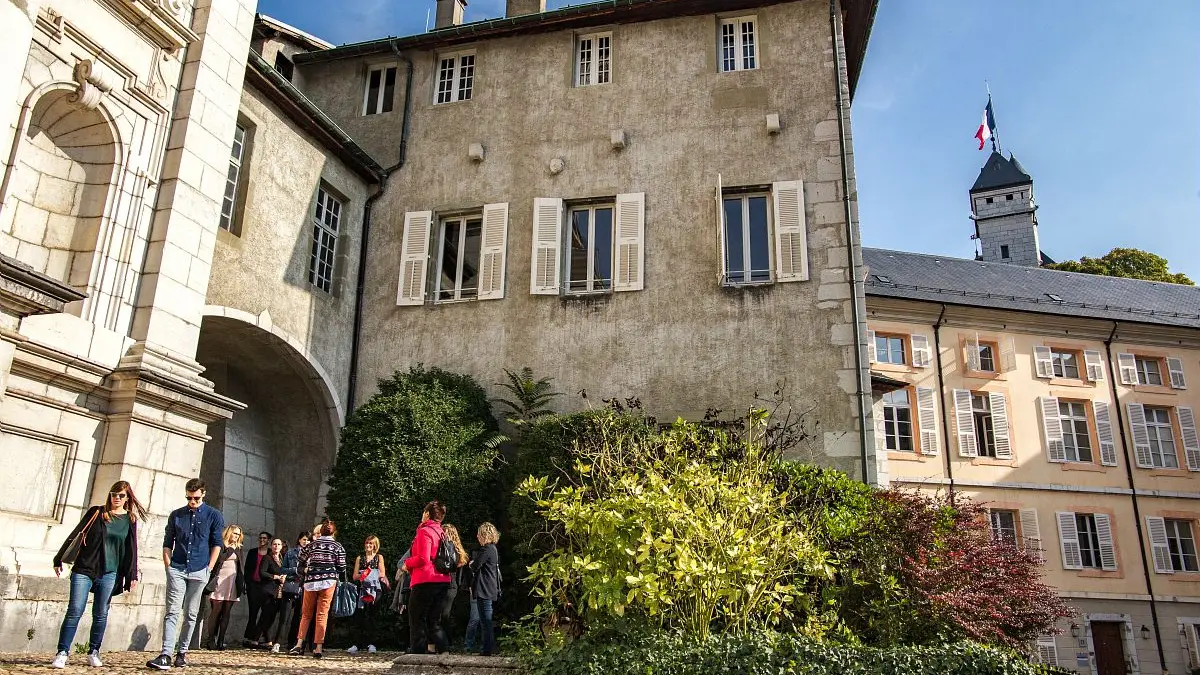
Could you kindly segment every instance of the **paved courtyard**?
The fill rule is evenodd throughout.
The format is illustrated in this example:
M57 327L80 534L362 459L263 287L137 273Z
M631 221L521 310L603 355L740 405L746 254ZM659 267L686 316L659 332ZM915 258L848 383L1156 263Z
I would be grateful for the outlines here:
M228 650L223 652L197 651L189 654L189 667L184 670L173 669L169 672L191 675L211 675L219 673L287 675L294 674L379 675L388 671L392 661L399 654L382 652L372 655L347 655L343 652L331 652L319 661L310 657L291 657L247 650ZM144 663L156 654L149 652L113 652L103 654L104 667L100 669L88 668L85 655L73 655L67 669L55 672L49 665L55 655L49 653L0 653L0 673L47 673L52 672L75 673L151 673Z

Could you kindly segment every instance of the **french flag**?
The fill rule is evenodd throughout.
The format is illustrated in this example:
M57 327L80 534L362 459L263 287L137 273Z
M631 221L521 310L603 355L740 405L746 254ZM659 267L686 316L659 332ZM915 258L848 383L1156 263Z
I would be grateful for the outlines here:
M979 150L983 149L986 141L993 137L996 127L990 96L988 102L983 112L981 124L976 132L975 136L979 141Z

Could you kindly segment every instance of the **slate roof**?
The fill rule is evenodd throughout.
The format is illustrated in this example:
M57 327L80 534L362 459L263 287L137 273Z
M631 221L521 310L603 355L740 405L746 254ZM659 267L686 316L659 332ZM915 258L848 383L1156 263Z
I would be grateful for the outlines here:
M1012 154L1006 160L999 152L993 151L981 170L978 178L972 187L971 192L996 189L1032 183L1032 179Z
M869 248L863 248L863 259L869 269L865 289L868 296L891 297L951 304L996 308L1047 314L1075 316L1163 325L1200 328L1200 287L1085 274L943 256ZM1063 299L1057 302L1049 294Z

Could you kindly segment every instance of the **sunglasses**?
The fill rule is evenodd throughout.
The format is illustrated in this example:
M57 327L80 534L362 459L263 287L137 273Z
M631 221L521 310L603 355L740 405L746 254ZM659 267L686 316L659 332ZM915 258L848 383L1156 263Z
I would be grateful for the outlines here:
M110 493L110 497L113 498L128 499L128 494L124 492L118 493Z
M187 496L186 498L189 503L194 502L201 502L204 498L203 496L191 497L193 496Z

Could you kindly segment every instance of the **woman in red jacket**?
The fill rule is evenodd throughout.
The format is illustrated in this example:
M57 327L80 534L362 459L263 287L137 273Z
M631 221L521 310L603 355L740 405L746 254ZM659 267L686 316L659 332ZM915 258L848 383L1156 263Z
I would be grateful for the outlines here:
M411 576L411 588L409 602L410 637L408 653L426 653L428 644L432 643L438 653L447 651L447 639L440 625L442 609L451 580L450 575L439 573L434 567L433 562L444 534L441 525L447 510L439 501L432 501L425 506L421 523L417 530L411 549L411 554L404 564Z

